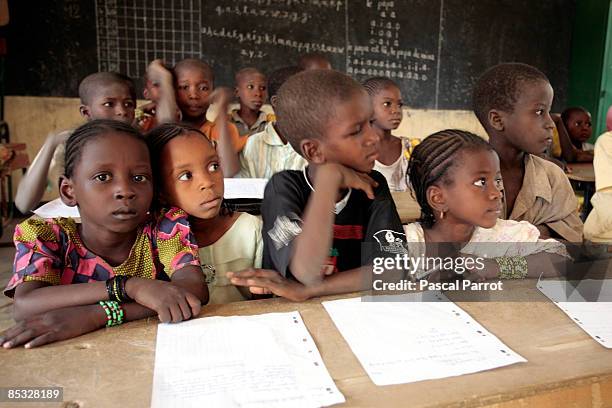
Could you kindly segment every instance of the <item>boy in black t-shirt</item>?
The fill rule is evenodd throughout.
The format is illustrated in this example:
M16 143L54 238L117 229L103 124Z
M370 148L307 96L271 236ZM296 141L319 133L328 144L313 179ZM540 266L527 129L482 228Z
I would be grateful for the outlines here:
M370 126L372 110L367 94L360 84L342 73L326 70L315 70L300 73L292 77L280 88L276 105L277 127L294 149L308 161L308 167L302 171L288 170L275 174L267 184L262 206L264 247L263 267L270 270L250 270L228 273L232 283L250 287L253 293L273 293L296 300L327 294L347 292L367 289L371 284L372 258L382 252L405 253L405 238L398 214L384 177L372 169L378 154L379 137ZM368 243L372 250L362 256L362 243Z

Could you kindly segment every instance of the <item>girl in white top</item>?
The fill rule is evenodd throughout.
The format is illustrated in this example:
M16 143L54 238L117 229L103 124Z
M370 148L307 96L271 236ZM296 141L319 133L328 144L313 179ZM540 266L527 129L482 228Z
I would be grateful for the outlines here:
M382 174L386 178L390 191L407 191L406 174L408 163L409 151L406 146L403 139L391 135L392 130L397 129L402 119L402 109L403 105L400 90L396 83L385 77L375 77L366 80L363 84L371 99L374 111L374 115L371 122L374 130L379 134L380 140L378 160L375 161L374 169Z
M411 256L425 256L425 243L453 243L461 245L460 253L485 258L485 269L474 271L480 279L495 278L523 278L527 276L539 276L544 270L545 276L556 275L555 268L551 263L564 263L568 255L564 245L552 239L540 240L538 228L524 221L520 222L499 219L502 209L503 186L497 154L484 139L468 132L457 130L444 130L425 138L413 151L409 163L408 174L413 192L421 207L421 219L404 227Z
M162 206L175 206L183 209L189 216L190 225L198 244L200 261L209 285L210 303L225 303L248 299L250 296L247 288L238 288L230 283L226 276L226 272L261 267L263 246L261 234L262 221L258 217L245 213L232 212L223 207L224 179L219 164L219 159L214 144L200 130L185 125L173 124L162 124L146 135L150 146L155 179L159 201Z

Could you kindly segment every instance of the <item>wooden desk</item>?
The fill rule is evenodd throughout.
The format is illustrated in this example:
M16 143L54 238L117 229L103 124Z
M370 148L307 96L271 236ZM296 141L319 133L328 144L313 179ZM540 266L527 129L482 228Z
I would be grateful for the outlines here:
M566 173L568 178L575 181L595 183L595 175L594 170L593 163L574 163L572 164L568 164L572 171L571 173Z
M402 224L406 224L414 222L420 217L420 207L416 200L414 199L409 191L404 192L393 192L391 193L398 211Z
M587 335L558 308L535 289L535 280L505 282L513 291L512 300L524 298L524 302L502 302L511 296L506 292L491 294L492 302L457 302L463 309L515 351L529 361L488 371L449 378L408 384L378 387L373 384L317 299L302 303L292 303L279 298L206 307L201 316L224 315L243 315L298 310L318 347L328 370L347 401L346 406L370 407L407 406L523 407L532 406L561 407L612 406L612 351L601 346ZM32 350L0 350L1 371L0 386L64 386L64 401L76 401L80 407L146 407L150 404L157 322L152 319L103 330L74 339ZM47 403L44 407L59 406Z

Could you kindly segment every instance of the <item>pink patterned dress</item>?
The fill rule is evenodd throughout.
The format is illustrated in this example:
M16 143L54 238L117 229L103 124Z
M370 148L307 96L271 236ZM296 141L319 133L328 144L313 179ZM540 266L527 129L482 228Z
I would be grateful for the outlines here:
M4 292L6 296L13 297L16 286L27 281L40 281L52 285L60 285L104 281L116 275L132 276L168 281L174 272L188 265L199 266L198 247L189 225L186 213L179 209L173 208L161 214L156 220L152 220L140 227L137 237L126 260L121 264L114 267L84 246L79 235L76 222L70 218L41 219L33 217L16 226L14 237L16 252L13 269L13 274Z

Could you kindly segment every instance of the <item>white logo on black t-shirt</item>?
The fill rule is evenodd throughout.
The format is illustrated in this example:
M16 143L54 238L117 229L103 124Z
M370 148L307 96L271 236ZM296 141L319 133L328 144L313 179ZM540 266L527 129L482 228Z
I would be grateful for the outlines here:
M373 236L379 244L380 250L386 252L396 254L406 254L408 253L405 242L406 243L405 234L401 233L391 230L381 230L376 232Z
M292 214L292 218L283 215L276 218L273 228L267 232L272 240L276 249L277 250L284 246L288 246L291 241L303 231L301 227L302 221L296 214Z

